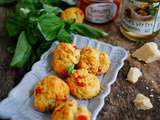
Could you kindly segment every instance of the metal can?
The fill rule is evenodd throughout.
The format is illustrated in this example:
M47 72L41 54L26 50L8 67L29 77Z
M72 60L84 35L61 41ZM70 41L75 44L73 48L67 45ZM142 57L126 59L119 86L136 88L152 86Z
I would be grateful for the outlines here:
M80 8L84 10L85 14L85 16L86 20L87 20L93 23L97 23L100 24L108 22L113 20L118 16L118 12L120 3L120 0L80 0L79 4Z

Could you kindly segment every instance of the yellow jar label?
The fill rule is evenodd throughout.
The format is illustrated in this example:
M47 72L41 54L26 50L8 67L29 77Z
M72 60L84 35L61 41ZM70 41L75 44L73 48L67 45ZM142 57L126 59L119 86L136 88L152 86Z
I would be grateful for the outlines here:
M123 27L127 30L138 34L145 35L151 35L151 34L160 30L160 2L148 3L150 2L143 2L135 0L123 0L123 5L121 15L121 23Z

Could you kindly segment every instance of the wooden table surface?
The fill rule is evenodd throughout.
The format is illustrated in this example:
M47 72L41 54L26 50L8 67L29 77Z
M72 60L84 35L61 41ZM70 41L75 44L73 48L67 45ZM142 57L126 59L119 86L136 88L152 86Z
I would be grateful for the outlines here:
M126 61L124 66L119 73L117 79L116 83L112 86L112 90L110 94L105 100L105 104L102 110L98 116L97 120L160 120L160 60L149 64L145 64L134 59L130 57L126 60ZM6 13L7 9L1 7L0 10L0 66L0 101L4 99L8 95L9 91L19 83L24 74L30 70L31 66L32 65L28 65L27 67L20 70L10 68L9 65L12 56L6 51L7 47L15 42L14 40L9 39L4 30L4 20ZM116 21L111 23L100 25L95 25L93 26L98 27L109 33L109 37L100 40L107 43L111 43L111 44L123 47L131 53L144 44L144 42L139 43L135 42L132 42L128 40L120 33L119 28L120 24L118 18ZM134 106L132 102L138 92L142 93L150 98L152 103L153 103L154 108L150 110L144 111L137 110ZM126 78L129 68L133 66L135 66L141 69L143 73L143 77L141 77L139 81L135 84L134 85L126 81ZM154 41L160 46L160 35L156 37Z

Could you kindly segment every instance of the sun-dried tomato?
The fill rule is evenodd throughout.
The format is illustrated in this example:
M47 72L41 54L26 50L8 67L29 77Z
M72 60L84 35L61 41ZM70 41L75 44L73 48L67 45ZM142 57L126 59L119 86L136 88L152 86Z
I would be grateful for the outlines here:
M90 48L86 48L87 53L88 52L92 52L92 51Z
M82 115L78 116L76 120L87 120L87 117L85 115Z
M79 48L75 45L72 46L76 49L77 49Z
M68 75L67 71L65 69L62 74L63 77L67 77Z
M37 95L42 93L42 89L38 87L35 89L35 94Z
M80 87L85 87L87 85L83 82L80 82L80 79L84 78L84 76L77 76L79 77L75 78L76 84Z

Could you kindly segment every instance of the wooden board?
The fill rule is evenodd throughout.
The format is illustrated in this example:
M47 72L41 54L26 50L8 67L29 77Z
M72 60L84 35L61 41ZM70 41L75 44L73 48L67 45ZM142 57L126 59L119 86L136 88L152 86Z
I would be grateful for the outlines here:
M160 60L152 63L150 64L145 64L134 59L130 57L126 61L124 66L119 73L118 76L116 83L112 86L112 90L110 94L106 99L105 101L105 105L99 115L97 119L98 120L160 120ZM11 56L7 51L7 47L15 42L14 40L8 38L4 30L4 19L7 12L7 8L0 8L0 56L1 54L0 61L0 77L1 75L0 84L0 100L3 100L7 95L12 88L17 85L26 72L30 70L31 64L26 67L20 70L16 69L12 69L8 66L11 60ZM100 40L102 41L123 47L132 53L134 50L138 48L144 44L144 42L138 43L129 41L120 33L119 29L120 23L118 18L115 22L107 23L109 24L97 25L92 25L94 26L104 30L105 31L109 33L109 37ZM138 92L142 93L147 96L150 97L151 101L153 104L154 108L150 110L146 111L140 111L135 108L132 102ZM133 85L126 81L126 78L129 68L133 66L137 66L142 70L143 74L143 75L137 83ZM156 37L154 41L160 46L160 35Z

